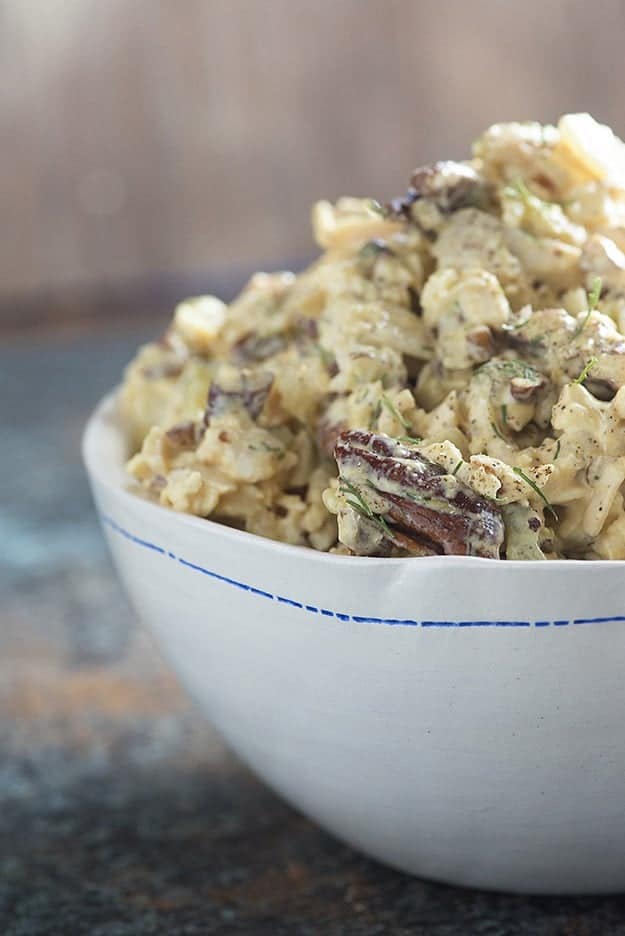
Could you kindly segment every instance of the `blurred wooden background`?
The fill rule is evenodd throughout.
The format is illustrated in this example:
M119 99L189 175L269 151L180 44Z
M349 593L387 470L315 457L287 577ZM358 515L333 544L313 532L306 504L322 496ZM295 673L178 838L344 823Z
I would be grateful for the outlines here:
M463 156L472 138L485 126L500 119L555 119L561 111L587 109L625 132L621 95L625 77L625 4L615 0L592 4L573 0L273 0L0 0L0 309L11 312L16 298L47 295L66 286L101 287L173 277L194 284L304 260L313 252L308 220L311 201L344 193L388 197L402 190L413 165L441 156Z

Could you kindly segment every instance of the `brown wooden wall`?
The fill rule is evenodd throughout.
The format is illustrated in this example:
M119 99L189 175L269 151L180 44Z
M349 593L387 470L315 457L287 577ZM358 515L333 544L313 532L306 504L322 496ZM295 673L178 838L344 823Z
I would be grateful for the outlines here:
M12 296L63 285L148 280L157 275L237 270L296 261L312 252L308 220L310 203L318 197L365 193L385 198L402 190L412 165L435 157L464 155L472 138L490 122L511 118L555 119L561 111L589 109L624 132L625 2L605 0L591 4L579 0L173 0L4 0L0 5L0 295Z

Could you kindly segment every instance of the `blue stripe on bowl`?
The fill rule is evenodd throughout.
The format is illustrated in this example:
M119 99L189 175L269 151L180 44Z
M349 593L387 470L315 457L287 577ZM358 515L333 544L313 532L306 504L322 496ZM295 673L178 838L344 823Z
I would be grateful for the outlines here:
M186 568L214 579L220 582L269 600L290 606L300 610L348 622L429 628L470 628L481 627L516 628L544 628L550 626L582 625L621 622L625 622L625 615L605 617L529 621L505 620L421 620L388 618L349 614L303 603L292 598L276 594L223 575L180 557L170 551L137 536L122 527L109 516L101 513L100 517L102 522L117 534L135 545L152 551L178 563Z

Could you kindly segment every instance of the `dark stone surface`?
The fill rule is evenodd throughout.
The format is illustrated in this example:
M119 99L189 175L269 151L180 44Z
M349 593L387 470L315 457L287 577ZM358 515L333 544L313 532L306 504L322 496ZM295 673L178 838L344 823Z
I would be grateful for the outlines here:
M146 632L137 624L116 583L94 517L78 454L80 428L93 403L116 379L140 336L129 329L127 333L4 346L0 352L1 461L0 528L0 933L4 936L87 934L91 936L141 936L145 934L319 934L461 936L588 936L625 933L625 899L534 899L458 890L410 878L379 866L339 844L287 807L236 762L180 689Z

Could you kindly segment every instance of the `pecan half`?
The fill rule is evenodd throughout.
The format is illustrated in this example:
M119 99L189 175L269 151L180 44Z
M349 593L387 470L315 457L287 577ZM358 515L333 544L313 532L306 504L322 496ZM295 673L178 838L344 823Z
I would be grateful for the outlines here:
M340 435L335 446L335 456L339 469L339 490L347 504L354 508L361 521L377 528L378 536L372 540L373 549L380 547L380 530L386 539L411 552L422 555L425 548L434 553L498 558L504 539L504 526L501 511L494 503L479 495L441 467L422 456L415 447L402 444L388 437L364 431L348 431ZM339 524L339 539L352 549L366 554L367 544L361 535L357 535L354 542L345 542L341 537L341 524Z

